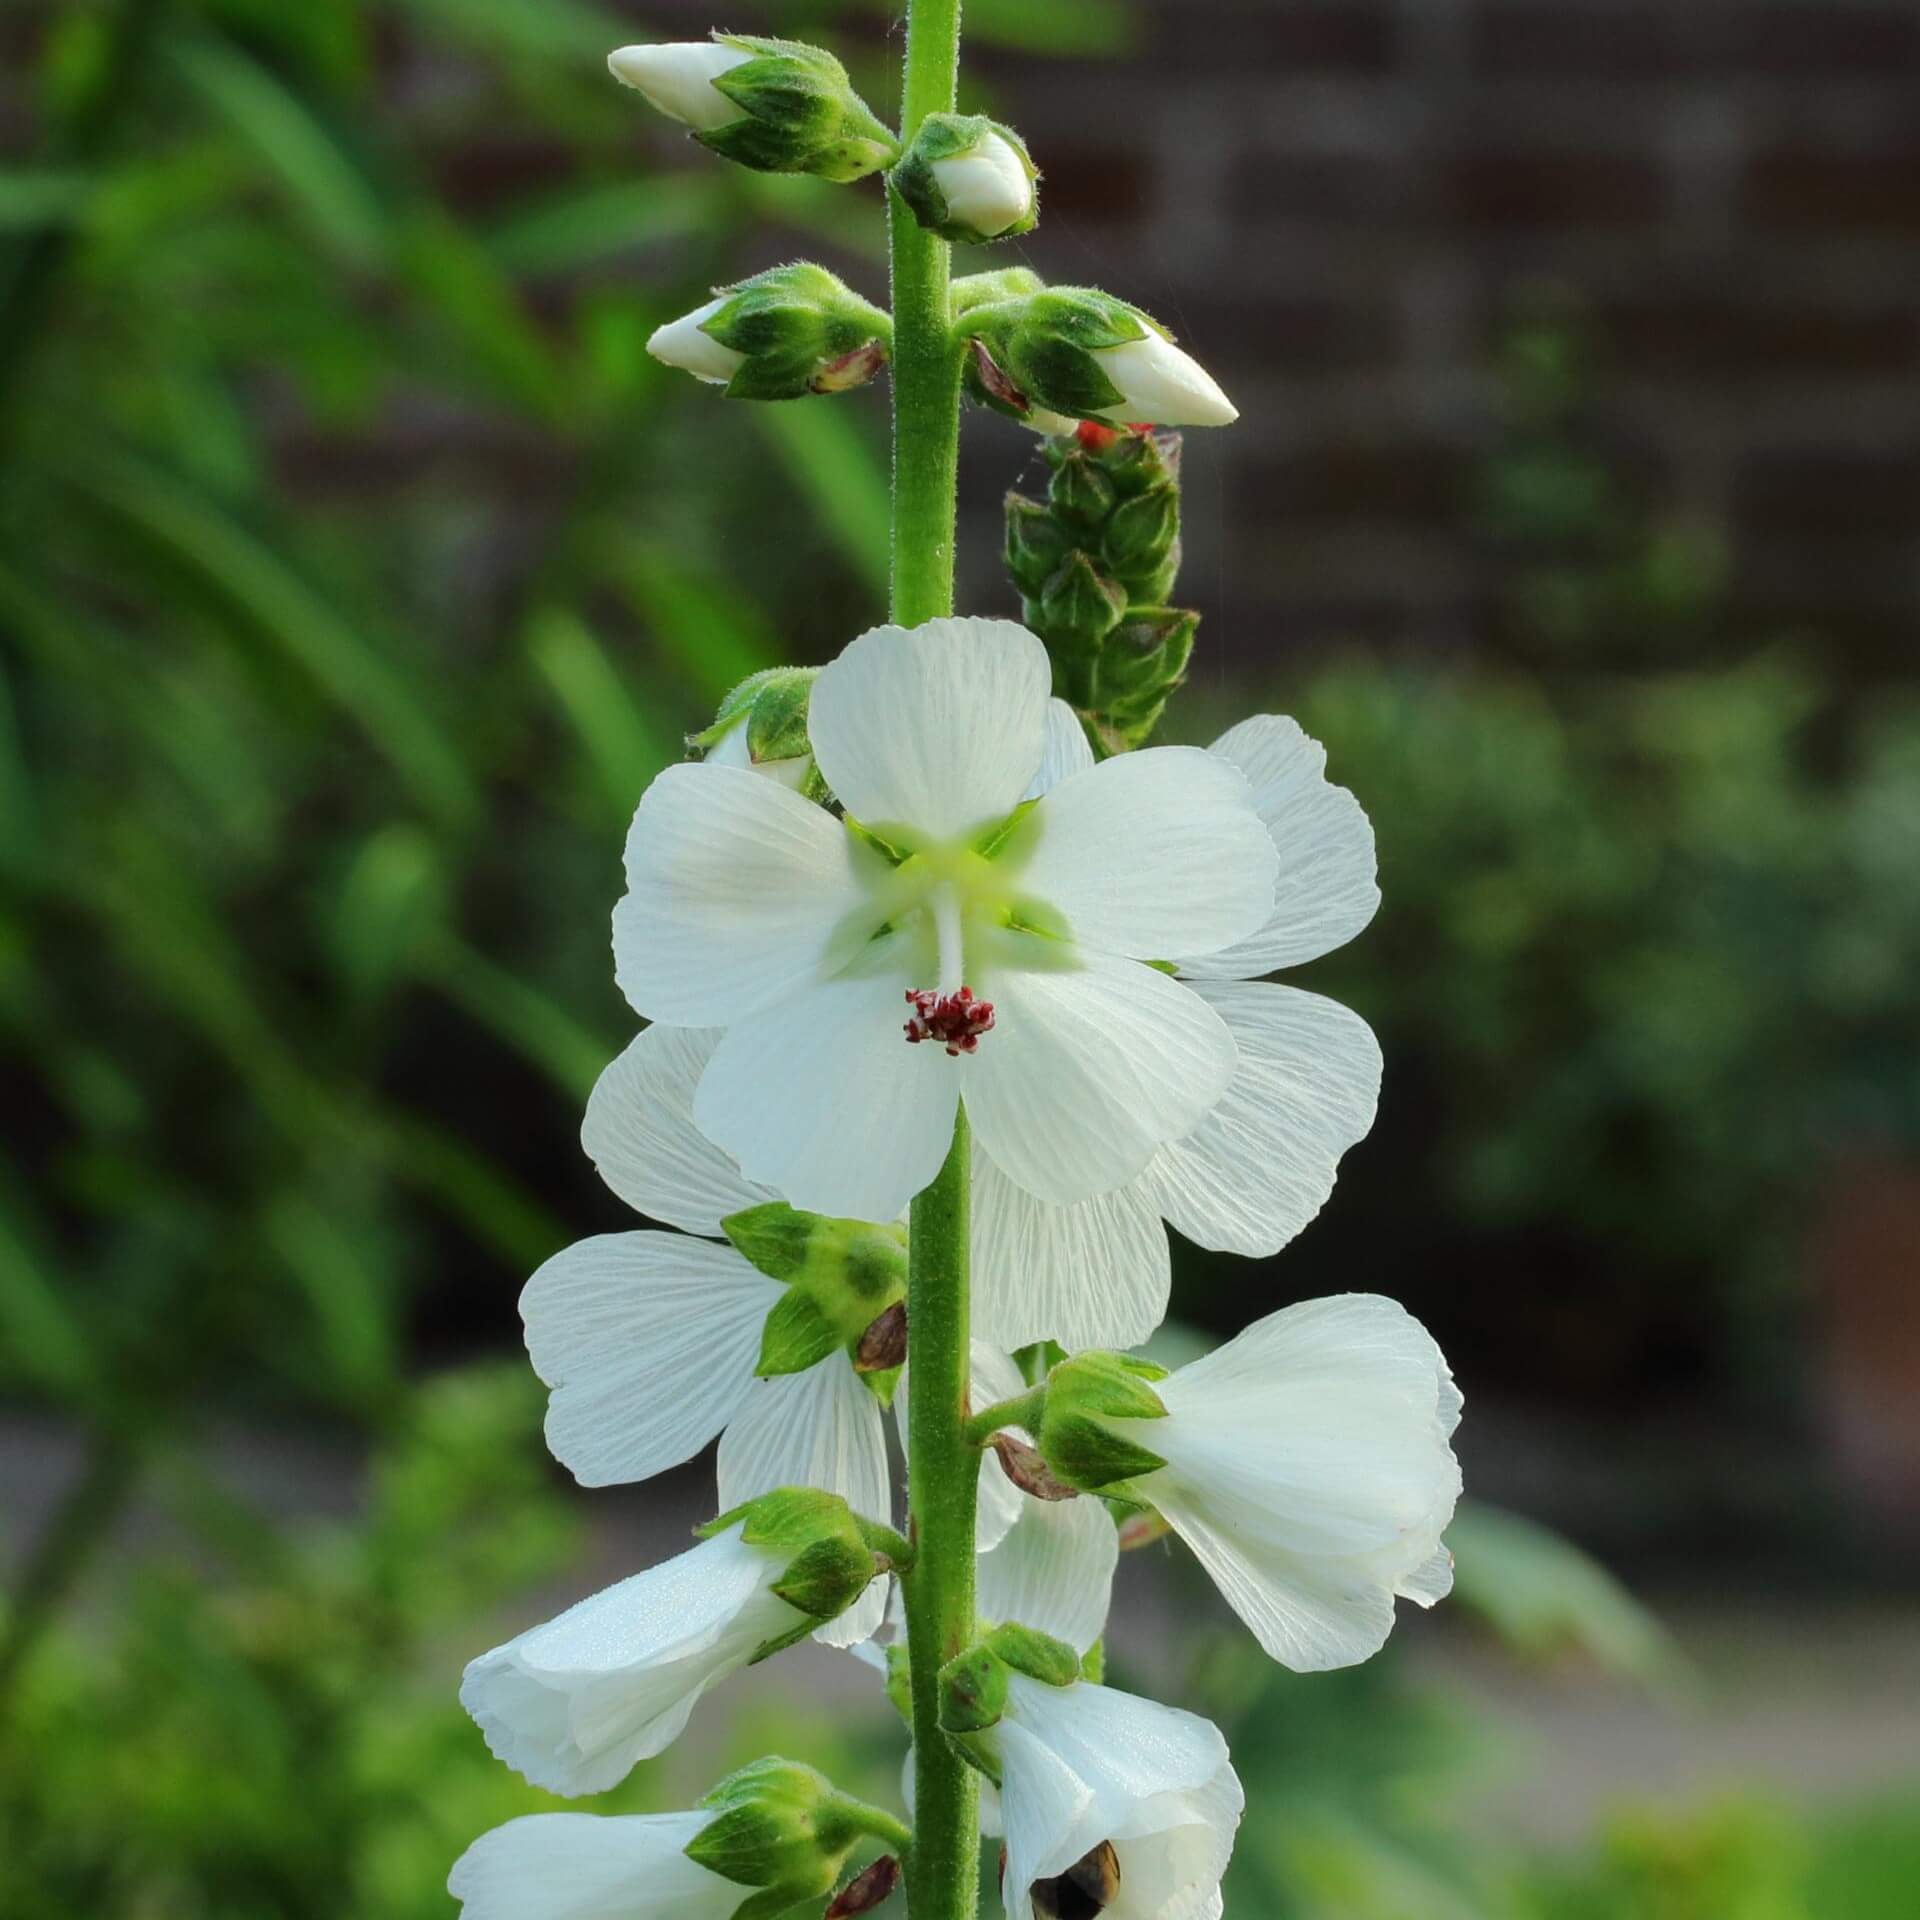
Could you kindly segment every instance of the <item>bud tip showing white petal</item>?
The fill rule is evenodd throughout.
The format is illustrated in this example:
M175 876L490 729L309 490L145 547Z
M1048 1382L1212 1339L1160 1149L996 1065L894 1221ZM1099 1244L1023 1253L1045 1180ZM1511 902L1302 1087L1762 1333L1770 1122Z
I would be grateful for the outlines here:
M1003 134L990 128L969 151L933 162L932 171L947 202L949 220L991 240L1028 221L1034 210L1035 188L1026 159Z
M703 330L704 323L720 311L725 302L724 295L683 316L663 324L648 338L647 352L662 363L690 373L709 384L726 385L745 357L721 344Z
M743 118L742 109L713 86L714 79L754 57L744 50L718 43L695 42L628 46L615 50L607 60L613 78L641 93L658 111L696 130L706 131Z

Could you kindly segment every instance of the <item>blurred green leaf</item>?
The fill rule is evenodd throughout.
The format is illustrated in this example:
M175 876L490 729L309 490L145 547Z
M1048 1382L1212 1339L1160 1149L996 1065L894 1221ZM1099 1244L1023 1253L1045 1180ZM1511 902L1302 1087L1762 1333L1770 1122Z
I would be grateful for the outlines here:
M85 211L94 189L94 180L88 175L47 169L17 168L0 171L0 229L29 229L76 219Z
M781 460L795 488L877 600L885 596L890 573L889 486L878 431L862 432L863 422L845 404L782 404L751 408L753 422Z
M92 1389L96 1376L87 1330L67 1305L60 1282L49 1269L18 1208L8 1196L0 1195L0 1337L5 1353L5 1370L40 1390L79 1398Z
M679 735L664 735L633 696L601 644L585 623L570 612L551 608L534 619L528 635L529 655L557 700L594 769L610 816L624 821L653 775L685 751Z

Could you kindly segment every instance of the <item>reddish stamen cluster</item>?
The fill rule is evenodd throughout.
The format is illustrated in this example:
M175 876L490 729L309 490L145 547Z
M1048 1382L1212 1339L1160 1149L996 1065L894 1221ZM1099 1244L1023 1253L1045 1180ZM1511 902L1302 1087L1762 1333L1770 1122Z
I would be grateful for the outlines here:
M970 988L963 986L947 996L930 989L908 990L904 996L914 1012L903 1028L910 1045L933 1039L943 1043L949 1056L976 1053L980 1036L993 1028L996 1016L992 1002L976 1000Z

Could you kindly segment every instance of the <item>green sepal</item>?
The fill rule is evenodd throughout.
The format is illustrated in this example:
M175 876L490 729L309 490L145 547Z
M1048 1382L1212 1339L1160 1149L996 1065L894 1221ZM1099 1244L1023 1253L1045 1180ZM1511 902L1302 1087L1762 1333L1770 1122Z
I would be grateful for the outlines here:
M1065 1348L1057 1341L1046 1339L1018 1349L1011 1356L1027 1386L1036 1386L1046 1380L1052 1370L1068 1357Z
M1015 1621L996 1624L983 1638L986 1645L1005 1666L1047 1686L1067 1688L1081 1678L1081 1655L1071 1645Z
M742 118L692 136L710 150L754 171L808 174L841 184L859 179L890 165L898 151L898 140L854 91L844 66L826 50L803 43L750 35L715 34L716 41L757 56L713 79L714 88L742 109Z
M1006 495L1004 560L1009 577L1021 595L1036 599L1064 560L1071 544L1067 533L1049 507L1016 492Z
M1109 1352L1077 1355L1055 1368L1048 1379L1046 1406L1036 1440L1049 1469L1061 1479L1087 1493L1130 1481L1165 1466L1166 1460L1109 1423L1164 1418L1167 1410L1149 1381L1166 1377L1164 1370Z
M807 1265L808 1250L821 1217L802 1212L783 1202L775 1201L744 1209L721 1220L721 1229L733 1246L761 1273L784 1284L800 1277Z
M684 1849L686 1857L722 1878L761 1891L736 1909L734 1917L784 1915L801 1901L816 1902L831 1892L861 1832L854 1805L813 1768L769 1757L731 1774L698 1803L715 1815Z
M1117 506L1118 492L1113 482L1094 458L1076 446L1055 460L1048 490L1049 504L1059 519L1079 535L1097 533Z
M783 1575L769 1588L776 1596L820 1623L835 1618L861 1596L876 1576L875 1555L856 1533L851 1538L830 1534L814 1541L789 1563Z
M1104 1636L1095 1639L1081 1658L1080 1665L1080 1679L1094 1684L1101 1684L1104 1680L1105 1664Z
M975 1733L945 1733L948 1744L971 1767L998 1788L1002 1786L1002 1767L996 1738L992 1729Z
M1019 416L1021 400L1077 420L1101 415L1121 406L1125 397L1101 369L1097 357L1100 351L1144 338L1148 332L1162 330L1141 311L1096 289L1052 288L1028 296L975 309L964 318L964 329L985 351L1010 392L987 401ZM981 391L978 370L970 384Z
M913 1719L913 1707L911 1689L911 1660L907 1644L902 1640L888 1645L885 1650L886 1666L885 1690L888 1699L905 1725L911 1730Z
M837 1330L808 1293L791 1287L769 1312L763 1325L761 1345L755 1368L755 1377L768 1378L804 1373L832 1355L843 1344Z
M1180 502L1178 489L1169 481L1116 504L1100 535L1101 555L1113 573L1130 583L1152 576L1162 567L1180 534Z
M985 116L936 113L927 116L888 177L892 187L920 226L949 241L964 244L984 244L1030 232L1038 222L1037 170L1023 139L1014 129ZM997 234L984 234L954 218L935 171L936 163L965 155L992 133L1002 136L1021 158L1030 186L1036 186L1026 217Z
M939 1675L939 1725L947 1734L977 1734L997 1724L1005 1710L1009 1672L1008 1664L984 1642L976 1642L943 1666Z
M739 1524L744 1544L776 1550L800 1550L827 1532L842 1531L857 1536L851 1511L843 1497L814 1488L791 1487L773 1490L734 1507L693 1529L697 1538L710 1539Z
M776 267L718 291L724 304L699 328L719 344L744 357L723 389L729 399L791 400L822 392L838 392L878 372L891 349L892 325L889 316L860 297L834 274L812 262L800 261Z
M990 861L1002 856L1012 844L1039 803L1033 799L1020 803L1003 819L981 834L972 848L982 859Z
M688 748L702 753L709 751L738 726L744 723L749 759L755 763L797 760L811 753L807 727L811 693L820 669L782 666L764 669L745 678L724 697L710 727L687 737Z
M1063 647L1077 653L1090 653L1117 627L1127 611L1128 600L1125 587L1103 575L1083 551L1072 550L1037 598L1026 603L1032 626L1049 645Z

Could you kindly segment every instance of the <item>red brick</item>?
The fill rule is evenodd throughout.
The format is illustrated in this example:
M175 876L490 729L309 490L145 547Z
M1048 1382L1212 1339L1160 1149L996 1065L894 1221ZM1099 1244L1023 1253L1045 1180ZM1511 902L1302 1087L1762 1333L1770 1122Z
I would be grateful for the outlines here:
M1041 189L1043 217L1069 217L1084 224L1138 219L1146 210L1153 172L1152 156L1135 147L1092 148L1067 145L1048 148Z
M1426 180L1410 155L1267 152L1248 156L1235 170L1229 182L1228 208L1232 217L1257 223L1277 219L1341 223L1417 218L1422 212Z
M1738 479L1737 514L1743 527L1766 532L1789 530L1853 536L1880 533L1920 537L1920 453L1850 454L1809 447L1805 452L1759 454L1748 461ZM1911 555L1904 560L1911 578Z
M1672 71L1683 59L1672 8L1651 5L1629 9L1616 6L1544 5L1528 0L1515 4L1489 4L1478 9L1473 22L1473 53L1477 70L1497 78L1565 75L1588 79L1644 78Z
M1264 370L1282 375L1319 374L1348 371L1372 371L1393 364L1398 354L1398 315L1390 304L1306 295L1250 297L1209 304L1205 312L1205 338L1201 350L1210 363L1228 367L1257 360Z
M1254 0L1254 4L1207 4L1207 0L1156 0L1145 10L1150 23L1142 58L1149 64L1185 69L1204 68L1218 75L1271 80L1291 71L1325 75L1381 75L1391 71L1398 56L1393 8L1379 0Z
M1408 525L1447 525L1457 519L1467 479L1467 460L1456 448L1430 442L1392 442L1343 440L1308 448L1281 462L1253 467L1247 482L1260 516L1288 522L1347 520Z
M1653 292L1602 304L1594 318L1612 361L1632 372L1722 383L1821 375L1882 377L1920 369L1920 307L1888 300L1851 307L1805 301L1776 304L1734 293L1690 297Z
M1741 215L1755 223L1777 227L1920 232L1920 140L1910 136L1883 148L1840 151L1805 143L1779 145L1754 155L1747 170L1741 193Z

